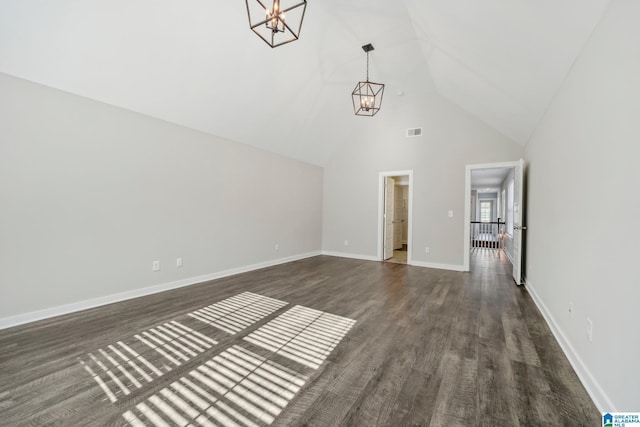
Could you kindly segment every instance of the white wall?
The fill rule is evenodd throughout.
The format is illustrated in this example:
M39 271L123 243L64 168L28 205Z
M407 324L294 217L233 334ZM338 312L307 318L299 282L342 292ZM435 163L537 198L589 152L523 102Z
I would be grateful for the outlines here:
M321 168L220 139L158 120L5 75L0 73L0 304L0 324L29 319L24 314L162 284L321 251L322 175ZM161 260L161 272L151 272L152 260ZM176 257L183 257L185 267L175 268Z
M534 294L564 347L601 410L638 411L640 407L640 319L640 284L637 265L640 258L640 200L637 196L640 178L640 48L640 3L636 0L614 0L593 34L526 148L526 158L529 164L527 209L528 227L526 274L529 289ZM593 321L593 341L589 342L585 334L587 317ZM569 301L574 303L574 318L570 318L568 311Z
M326 166L324 173L324 195L323 250L330 252L345 253L369 258L377 256L379 173L383 171L414 170L413 237L413 258L419 262L462 269L463 259L463 228L465 195L465 164L511 161L522 158L523 148L438 95L428 94L408 94L404 97L389 96L390 109L383 106L381 112L373 118L355 117L360 127L358 134L348 135L349 139ZM423 126L424 137L405 138L405 128ZM454 218L448 218L447 213L450 208L454 211ZM431 247L430 255L425 253L425 246ZM344 240L349 240L349 246L344 246Z

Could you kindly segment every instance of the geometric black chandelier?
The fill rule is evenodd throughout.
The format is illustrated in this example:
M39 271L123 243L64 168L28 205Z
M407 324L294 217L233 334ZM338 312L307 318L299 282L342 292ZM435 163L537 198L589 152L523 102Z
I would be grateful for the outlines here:
M246 2L250 28L263 40L273 48L297 40L299 37L307 4L306 0L245 0Z
M374 116L380 109L382 101L385 85L369 81L369 52L374 50L374 48L371 44L368 44L361 47L367 53L367 68L366 81L362 82L358 82L352 93L352 97L355 115L363 116Z

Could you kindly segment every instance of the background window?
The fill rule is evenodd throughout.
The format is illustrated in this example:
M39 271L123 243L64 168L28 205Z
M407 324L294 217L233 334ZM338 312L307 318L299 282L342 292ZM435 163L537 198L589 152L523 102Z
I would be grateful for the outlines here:
M481 201L480 204L480 221L483 222L491 222L492 212L492 202L490 201Z

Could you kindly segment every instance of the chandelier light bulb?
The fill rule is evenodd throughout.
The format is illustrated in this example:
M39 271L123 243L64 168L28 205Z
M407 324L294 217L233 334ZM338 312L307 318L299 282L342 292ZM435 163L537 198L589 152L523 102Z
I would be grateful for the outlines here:
M251 30L270 46L275 47L295 41L299 38L305 13L307 0L273 0L269 1L259 0L246 0L249 23Z

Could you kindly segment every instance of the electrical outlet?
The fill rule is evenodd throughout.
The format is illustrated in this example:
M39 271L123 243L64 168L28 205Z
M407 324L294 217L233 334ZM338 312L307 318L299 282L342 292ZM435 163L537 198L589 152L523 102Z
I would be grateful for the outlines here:
M570 319L573 319L574 315L574 306L572 302L569 303L569 308L568 310Z
M279 250L279 245L280 244L276 243L274 248L276 252L277 251Z
M159 271L160 269L160 261L158 260L154 260L152 263L152 271Z
M586 321L586 334L589 341L590 342L592 342L593 336L593 324L590 318L587 318Z
M430 247L425 247L425 253L428 254L430 253Z
M454 216L454 212L453 210L449 210L448 213L448 217L451 218Z
M344 246L348 246L349 245L349 241L348 240L344 240Z
M182 267L183 265L183 261L182 257L178 257L177 259L176 257L176 267Z

